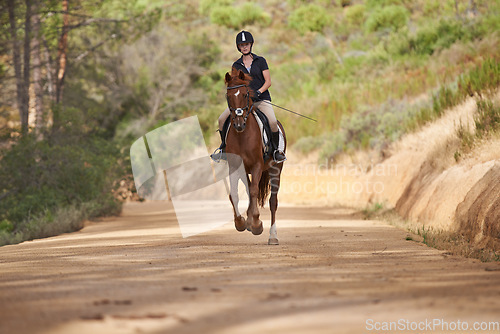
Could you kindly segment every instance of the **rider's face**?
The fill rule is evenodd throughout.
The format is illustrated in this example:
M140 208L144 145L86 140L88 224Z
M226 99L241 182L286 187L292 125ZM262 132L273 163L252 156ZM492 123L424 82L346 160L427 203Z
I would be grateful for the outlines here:
M251 43L243 43L239 44L240 51L244 54L246 54L250 52L251 47Z

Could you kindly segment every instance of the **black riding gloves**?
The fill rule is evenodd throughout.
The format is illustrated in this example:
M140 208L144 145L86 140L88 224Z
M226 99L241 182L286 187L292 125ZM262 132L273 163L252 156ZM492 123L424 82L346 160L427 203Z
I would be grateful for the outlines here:
M258 90L254 93L256 93L256 99L259 100L260 100L260 97L262 93L261 94L260 90Z

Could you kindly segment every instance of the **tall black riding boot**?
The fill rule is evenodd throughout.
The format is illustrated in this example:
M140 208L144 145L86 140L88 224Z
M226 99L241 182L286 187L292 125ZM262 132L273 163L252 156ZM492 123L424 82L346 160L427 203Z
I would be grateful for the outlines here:
M226 143L225 142L225 135L222 130L218 130L221 138L221 145L215 150L213 154L210 155L211 158L216 162L220 162L220 160L227 160L225 152Z
M280 163L286 160L286 158L285 154L281 151L279 149L279 131L275 131L277 132L272 132L271 137L272 145L274 150L273 154L273 158L275 162Z

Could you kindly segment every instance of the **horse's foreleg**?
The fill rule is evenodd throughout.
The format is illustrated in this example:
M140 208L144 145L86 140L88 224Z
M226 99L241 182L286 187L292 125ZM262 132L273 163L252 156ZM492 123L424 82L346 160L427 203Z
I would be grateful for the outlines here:
M276 213L278 205L278 200L277 195L279 190L280 184L280 180L281 168L276 166L271 167L269 172L271 177L270 181L271 187L271 195L269 200L269 204L271 213L271 225L269 238L268 243L270 245L278 245L279 241L277 235L276 225L275 223Z
M238 192L238 184L240 177L237 172L232 172L234 173L230 173L230 189L231 187L229 198L231 203L233 207L235 227L240 232L246 230L246 221L241 215L238 208L239 199Z
M262 221L260 221L260 214L258 208L258 202L259 184L262 172L262 166L256 166L251 172L252 177L250 187L250 201L249 206L247 212L247 224L250 228L253 235L260 235L263 230Z

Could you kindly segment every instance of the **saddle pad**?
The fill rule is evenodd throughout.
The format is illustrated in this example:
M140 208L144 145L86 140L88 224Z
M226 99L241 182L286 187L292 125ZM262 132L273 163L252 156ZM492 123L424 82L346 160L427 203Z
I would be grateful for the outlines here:
M261 119L259 114L254 111L253 112L253 113L256 119L260 129L262 136L263 143L263 147L267 147L267 143L268 144L270 139L268 137L266 131L264 131L264 123ZM285 146L283 134L281 128L278 127L279 131L279 141L278 150L282 151L283 153ZM259 113L263 116L266 117L264 113Z

